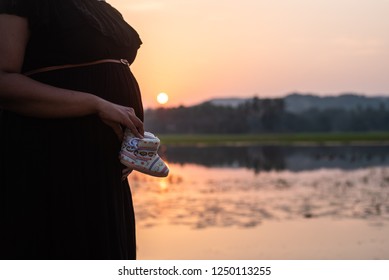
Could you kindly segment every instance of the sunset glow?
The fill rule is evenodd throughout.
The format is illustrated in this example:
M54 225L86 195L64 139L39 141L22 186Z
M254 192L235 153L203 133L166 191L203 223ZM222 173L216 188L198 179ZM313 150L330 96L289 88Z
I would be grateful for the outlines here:
M167 94L163 92L162 92L158 94L157 97L157 102L162 105L166 104L169 100L169 98Z
M295 91L329 95L352 92L370 95L389 94L389 80L386 76L389 70L388 36L389 22L387 15L389 8L389 1L381 0L364 1L346 0L319 0L315 1L303 0L244 0L239 2L230 0L136 0L126 1L112 0L108 1L119 10L125 18L138 32L143 42L132 68L141 88L145 107L155 107L160 105L155 98L155 92L162 88L169 92L170 99L169 106L192 105L216 97L280 97Z

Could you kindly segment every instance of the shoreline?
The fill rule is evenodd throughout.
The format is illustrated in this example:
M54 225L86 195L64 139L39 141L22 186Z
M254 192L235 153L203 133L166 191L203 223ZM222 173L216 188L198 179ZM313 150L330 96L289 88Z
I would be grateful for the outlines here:
M367 132L363 133L294 133L286 134L282 133L274 134L164 134L156 135L160 138L163 145L192 146L208 146L212 145L227 146L247 146L256 144L256 145L279 146L321 146L341 146L345 145L364 146L385 146L389 145L389 132Z

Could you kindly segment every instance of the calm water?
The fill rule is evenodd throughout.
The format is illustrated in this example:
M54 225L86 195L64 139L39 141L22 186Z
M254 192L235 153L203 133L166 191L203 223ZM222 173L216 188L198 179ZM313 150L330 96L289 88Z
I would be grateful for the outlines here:
M389 146L383 146L297 146L245 146L241 147L164 147L161 151L169 163L171 173L168 178L161 179L134 173L128 177L133 191L137 222L138 244L138 258L143 259L389 259Z

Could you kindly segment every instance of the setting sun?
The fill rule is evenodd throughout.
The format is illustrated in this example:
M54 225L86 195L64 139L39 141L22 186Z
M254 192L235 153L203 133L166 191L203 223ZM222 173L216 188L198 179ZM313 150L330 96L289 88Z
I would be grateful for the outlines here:
M387 95L389 86L387 75L389 68L387 47L389 43L387 32L389 25L389 18L386 12L389 8L389 1L380 0L366 1L355 1L349 0L339 1L317 0L274 1L254 0L237 1L179 0L136 0L130 1L110 0L137 31L144 42L132 67L133 72L141 87L143 103L148 108L162 105L156 100L156 96L162 89L167 91L170 98L167 104L171 107L183 105L188 106L199 104L210 99L230 97L249 98L255 95L264 98L282 97L292 92L315 93L322 95L337 95L343 92L354 92L373 96L380 93Z
M162 92L158 94L157 97L157 102L162 105L167 103L169 99L168 95L166 93Z

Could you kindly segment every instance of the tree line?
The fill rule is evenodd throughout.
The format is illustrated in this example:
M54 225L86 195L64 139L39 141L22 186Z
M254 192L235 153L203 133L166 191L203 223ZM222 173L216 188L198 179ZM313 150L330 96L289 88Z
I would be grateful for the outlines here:
M358 106L352 109L348 110L341 108L329 108L324 110L315 108L311 108L299 113L295 113L285 110L285 102L283 98L276 98L272 99L268 98L262 99L255 97L237 106L225 106L215 105L210 102L206 102L198 105L189 107L181 106L173 108L166 108L148 109L145 113L145 125L147 130L157 133L181 133L206 134L213 133L217 134L254 133L284 133L307 132L352 132L375 131L389 131L389 109L385 104L381 104L378 108Z

